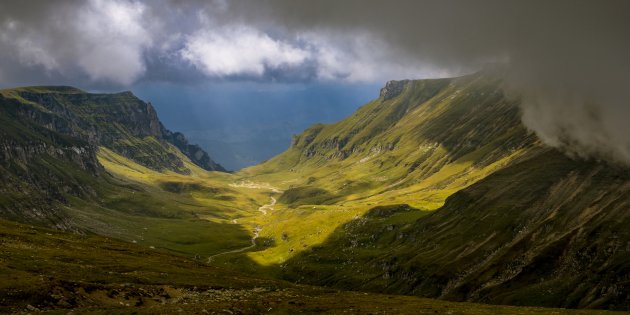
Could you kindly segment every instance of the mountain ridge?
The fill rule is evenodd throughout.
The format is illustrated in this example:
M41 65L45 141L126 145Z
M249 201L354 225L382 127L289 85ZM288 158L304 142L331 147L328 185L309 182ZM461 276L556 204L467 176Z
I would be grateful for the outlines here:
M110 146L115 150L133 159L137 159L141 164L158 169L169 169L179 172L186 172L182 168L183 164L173 156L162 157L161 160L143 160L143 156L150 154L156 155L161 149L147 147L148 152L135 154L129 146L125 144L123 140L135 138L153 137L159 141L165 141L174 145L195 163L207 170L225 171L225 169L211 160L207 153L198 146L189 144L183 134L166 129L159 120L156 112L151 103L145 103L134 96L132 92L128 91L110 94L96 93L87 93L77 88L65 86L55 87L44 86L40 87L27 87L2 90L4 97L11 97L28 102L41 109L68 121L69 125L64 128L49 124L47 126L63 133L83 139L96 145L103 145ZM30 113L31 117L36 118L37 113Z
M530 149L541 145L535 136L520 124L520 112L515 102L507 99L498 85L499 79L481 73L452 79L439 79L396 81L390 82L403 82L403 88L395 96L387 99L383 96L361 107L351 116L335 124L317 124L294 137L291 147L287 151L260 165L248 168L239 173L247 177L265 179L265 174L284 174L290 178L296 177L295 171L301 173L302 179L296 179L292 186L316 184L318 179L323 181L322 188L333 191L348 189L348 185L355 185L358 193L373 194L378 187L401 188L414 186L441 172L448 177L457 175L466 177L466 170L486 168L503 159L512 159ZM417 203L415 207L424 208ZM451 170L444 167L451 165Z
M630 243L630 235L618 231L629 229L627 216L630 205L630 181L627 168L594 161L573 159L545 145L523 125L517 99L507 98L502 90L500 77L483 72L459 78L415 81L389 81L379 98L363 106L353 115L335 124L315 125L294 138L291 148L268 162L241 171L244 178L268 182L285 190L278 200L275 217L261 235L277 240L282 239L284 244L253 255L262 262L272 261L280 265L278 272L283 278L301 283L457 300L502 304L621 309L629 309L628 261L623 259L623 244Z

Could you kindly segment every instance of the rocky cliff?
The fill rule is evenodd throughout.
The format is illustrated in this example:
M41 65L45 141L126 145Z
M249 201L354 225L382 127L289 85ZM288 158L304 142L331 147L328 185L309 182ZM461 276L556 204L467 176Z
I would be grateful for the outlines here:
M225 172L226 170L219 164L213 161L208 154L199 145L193 144L189 144L185 136L179 132L173 132L166 129L162 126L161 135L162 138L175 146L194 163L204 169L211 171L220 171Z
M33 121L51 130L83 140L96 146L105 146L145 166L159 171L170 170L180 173L188 172L182 160L168 143L172 144L199 166L207 170L225 171L222 167L212 161L206 152L199 148L188 144L182 133L174 133L164 128L160 122L152 105L137 98L130 92L111 94L99 94L87 93L71 87L35 87L15 89L3 93L8 97L34 105L33 108L22 113Z
M70 87L28 87L0 91L0 195L0 215L6 218L69 229L72 225L63 214L62 205L66 204L69 196L85 199L95 198L99 186L96 182L105 171L96 158L99 147L106 147L148 168L159 171L172 171L183 174L190 172L184 160L188 156L190 161L207 170L225 171L221 166L213 162L205 151L194 145L190 145L181 133L174 133L164 128L151 104L141 101L130 92L111 94L92 94Z

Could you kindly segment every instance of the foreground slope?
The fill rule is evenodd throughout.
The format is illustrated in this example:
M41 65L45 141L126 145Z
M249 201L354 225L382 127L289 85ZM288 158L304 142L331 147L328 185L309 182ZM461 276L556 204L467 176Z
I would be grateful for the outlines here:
M609 312L555 310L536 308L503 307L466 303L456 303L411 297L339 291L247 276L239 273L207 266L183 257L158 250L96 236L84 236L18 224L0 220L0 313L32 313L42 311L54 314L66 314L70 312L101 314L169 314L177 313L194 314L218 313L223 314L273 314L304 313L397 314L441 313L458 314L546 314L551 311L557 314L614 314Z

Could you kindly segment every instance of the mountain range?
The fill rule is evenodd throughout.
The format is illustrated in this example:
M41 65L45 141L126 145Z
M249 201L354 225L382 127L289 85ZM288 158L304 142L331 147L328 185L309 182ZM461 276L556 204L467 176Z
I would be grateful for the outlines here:
M242 313L261 312L246 296L258 296L270 309L281 313L301 304L308 311L340 311L314 301L332 299L331 293L375 313L380 305L394 312L413 313L427 303L429 312L444 306L460 313L543 313L551 309L513 308L444 302L439 300L525 306L623 310L630 310L630 170L625 166L569 156L543 143L521 123L519 100L505 96L500 75L484 72L456 78L389 81L377 97L340 122L314 125L293 138L290 148L272 159L230 174L197 145L191 145L182 133L169 131L162 125L153 106L128 93L94 94L70 87L28 87L0 91L0 217L4 240L1 275L9 280L0 289L4 296L0 310L16 312L28 306L42 310L104 308L121 312L130 311L118 295L127 294L141 310L155 311L150 301L162 301L167 312L181 306L193 312L219 307ZM78 251L26 250L38 263L31 267L16 248L45 248L51 242L74 244ZM388 299L400 299L404 294L435 300L410 299L404 309L393 309ZM39 275L50 294L38 295L32 293ZM158 293L160 287L184 298L171 300ZM122 282L131 284L113 295L111 289ZM238 297L230 305L224 298L227 290ZM369 304L349 291L363 291ZM221 301L214 304L202 300L209 295ZM96 270L91 276L78 271L86 268ZM100 292L109 298L97 298L89 292ZM288 292L280 297L267 292Z

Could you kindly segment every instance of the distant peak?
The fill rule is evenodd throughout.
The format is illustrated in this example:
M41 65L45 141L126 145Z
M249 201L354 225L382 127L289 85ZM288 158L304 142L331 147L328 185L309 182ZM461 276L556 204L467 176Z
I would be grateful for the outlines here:
M130 96L135 97L135 96L132 91L124 91L120 92L115 94L117 94L125 96Z
M410 80L391 80L386 83L385 87L383 87L380 91L380 97L382 97L384 101L392 98L400 94L403 90L405 86L409 81Z

